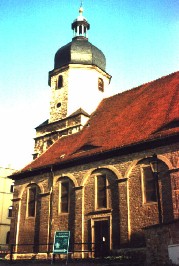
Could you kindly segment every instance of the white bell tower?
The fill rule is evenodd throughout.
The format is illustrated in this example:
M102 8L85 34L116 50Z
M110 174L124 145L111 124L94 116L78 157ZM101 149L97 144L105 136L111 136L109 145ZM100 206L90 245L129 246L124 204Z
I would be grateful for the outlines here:
M90 25L84 17L82 5L79 10L79 15L72 24L73 36L72 42L69 43L58 50L55 57L54 69L49 72L49 84L51 88L50 117L49 122L53 122L67 117L80 108L81 108L90 114L94 111L102 99L106 97L109 83L110 83L111 76L105 71L106 61L104 54L96 47L88 41L88 30L90 29Z

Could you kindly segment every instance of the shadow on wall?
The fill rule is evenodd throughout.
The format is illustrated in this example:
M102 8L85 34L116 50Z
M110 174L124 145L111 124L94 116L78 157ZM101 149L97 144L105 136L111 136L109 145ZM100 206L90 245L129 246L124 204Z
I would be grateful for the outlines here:
M130 193L130 203L131 233L130 246L135 247L142 247L146 245L145 240L143 229L148 226L159 224L159 207L157 199L155 174L153 174L150 163L150 158L140 160L131 172L130 178L129 183L130 181L129 195ZM162 161L158 159L158 181L160 194L160 198L162 213L162 222L164 223L172 221L174 218L173 210L172 191L172 181L170 175L168 171L168 166Z

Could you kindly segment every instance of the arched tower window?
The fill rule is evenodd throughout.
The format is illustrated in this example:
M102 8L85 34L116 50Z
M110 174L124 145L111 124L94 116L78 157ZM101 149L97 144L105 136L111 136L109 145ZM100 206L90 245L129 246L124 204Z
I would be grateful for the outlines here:
M58 78L58 82L57 87L59 89L63 87L63 76L61 74Z
M98 87L99 91L104 92L104 82L102 78L98 78Z

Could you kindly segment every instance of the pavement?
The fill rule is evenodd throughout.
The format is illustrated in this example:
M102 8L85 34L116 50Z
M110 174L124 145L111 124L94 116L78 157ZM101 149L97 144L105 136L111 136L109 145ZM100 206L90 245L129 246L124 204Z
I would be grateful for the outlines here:
M69 261L67 264L66 261L59 260L54 262L50 261L40 261L34 260L22 261L24 260L16 261L8 261L0 260L0 266L22 266L62 266L143 266L141 263L139 264L134 263L130 262L110 261L84 261L86 260L80 261Z

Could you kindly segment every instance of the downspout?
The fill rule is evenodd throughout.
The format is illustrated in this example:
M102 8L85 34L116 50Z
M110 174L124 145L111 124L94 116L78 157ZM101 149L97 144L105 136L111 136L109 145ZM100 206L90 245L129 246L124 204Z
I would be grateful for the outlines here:
M82 222L81 220L82 224L82 243L84 243L84 185L82 188ZM84 244L82 244L82 250L84 250ZM82 258L84 258L84 252L82 252Z
M53 201L53 189L54 179L54 175L52 165L51 167L51 180L49 192L50 193L49 204L49 214L48 229L48 254L50 254L50 249L51 251L50 244L52 229L52 221L53 213L52 209Z
M15 244L14 242L15 246L15 250L14 250L17 254L18 248L18 246L19 242L18 244L19 240L19 233L20 219L21 205L21 199L21 198L17 200L19 200L18 205L17 221L16 225L15 236Z
M131 224L130 209L130 200L129 185L129 178L127 178L127 207L128 221L128 239L129 243L131 239Z

